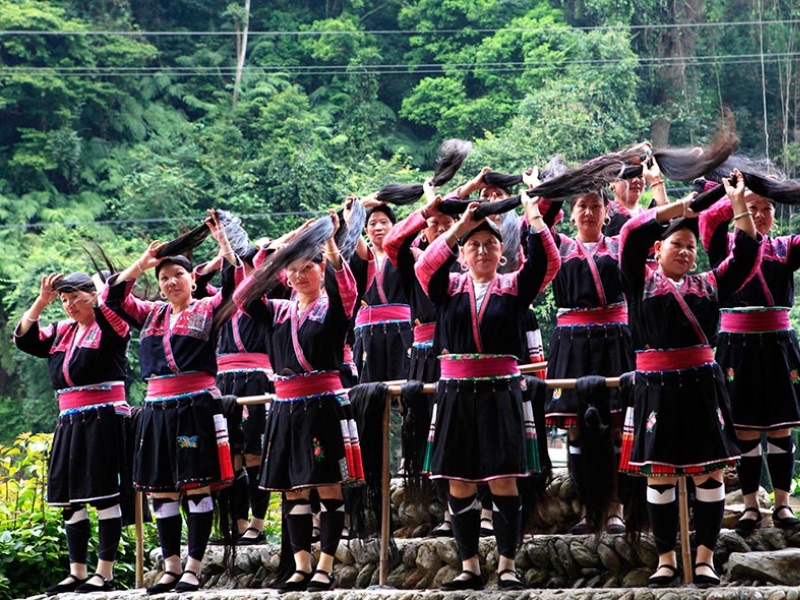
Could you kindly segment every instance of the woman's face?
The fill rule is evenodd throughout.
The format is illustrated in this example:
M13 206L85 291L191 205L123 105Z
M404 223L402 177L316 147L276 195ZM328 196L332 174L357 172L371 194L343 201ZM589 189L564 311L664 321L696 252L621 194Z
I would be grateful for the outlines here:
M95 320L93 309L96 293L92 293L83 291L76 291L72 292L63 292L59 294L63 309L69 317L80 324L89 324Z
M572 208L571 217L577 228L579 236L583 241L596 241L600 237L603 224L607 214L607 209L599 194L592 193L579 196L575 201Z
M678 281L688 273L695 264L697 253L697 240L693 232L687 229L680 229L665 240L655 242L655 252L660 271L666 276L673 280Z
M312 295L317 293L321 290L323 270L322 269L322 264L307 260L302 259L293 262L289 266L286 273L289 284L298 294L305 295Z
M492 234L487 231L480 231L467 239L461 250L463 260L467 265L473 278L477 278L484 279L493 277L495 275L503 249L503 244Z
M427 226L423 231L425 238L428 242L432 242L442 234L450 229L454 222L454 219L450 216L437 212L433 212L431 216L427 220Z
M775 209L773 203L756 194L748 191L745 196L746 205L750 213L752 214L757 231L763 235L767 235L773 225L774 221Z
M385 213L378 211L374 211L369 217L366 224L367 235L372 245L378 249L382 248L384 238L391 229L393 224L389 218Z
M630 179L613 182L611 185L616 200L629 207L635 206L639 200L644 187L644 179L641 177L635 177Z
M172 263L168 263L159 269L158 281L161 292L166 298L170 302L174 305L182 306L186 304L191 300L194 277L193 273L188 272L182 266Z

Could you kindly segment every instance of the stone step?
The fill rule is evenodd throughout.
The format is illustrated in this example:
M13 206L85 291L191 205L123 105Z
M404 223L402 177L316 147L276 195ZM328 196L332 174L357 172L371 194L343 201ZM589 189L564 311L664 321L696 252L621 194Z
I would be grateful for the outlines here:
M532 587L537 589L632 588L645 586L657 563L657 554L650 535L643 535L638 544L632 544L621 535L611 536L536 535L523 540L516 558L517 568ZM732 531L722 531L715 555L715 563L724 583L733 585L772 584L800 585L800 532L789 533L775 529L761 529L745 539ZM390 559L388 583L393 588L412 590L435 589L460 572L460 562L454 540L439 538L396 539ZM202 575L203 589L263 588L272 582L279 562L279 545L238 547L235 565L236 579L231 578L223 566L223 548L212 546L206 554ZM379 582L379 540L351 540L340 544L336 554L335 576L337 588L363 590ZM490 574L488 585L495 586L497 562L494 538L482 538L478 544L482 572ZM153 569L145 574L145 586L153 585L159 576L162 565L157 549L150 556ZM739 557L752 555L754 559L743 563L732 560L732 555ZM728 569L733 564L740 565L735 569Z
M194 598L209 600L248 600L270 596L287 600L367 600L478 600L489 599L540 600L724 600L800 600L800 593L796 587L777 586L763 587L731 587L721 586L704 590L688 587L652 590L645 588L613 589L569 589L535 590L502 593L497 590L486 590L470 592L443 592L436 590L411 591L379 589L351 590L338 589L327 592L307 593L289 593L281 595L274 591L246 589L229 590L219 589L204 590L190 595L170 593L154 596L157 600L170 600ZM80 595L66 594L50 598L108 600L141 600L146 597L141 589ZM29 597L29 600L45 600L45 595Z

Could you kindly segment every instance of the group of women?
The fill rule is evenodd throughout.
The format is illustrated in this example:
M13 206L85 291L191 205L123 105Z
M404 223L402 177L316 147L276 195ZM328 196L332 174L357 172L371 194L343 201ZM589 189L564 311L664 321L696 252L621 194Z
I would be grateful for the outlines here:
M428 185L425 205L397 224L393 209L374 200L367 201L366 235L348 261L336 244L339 216L331 211L332 232L319 247L287 263L279 278L284 293L255 294L261 265L292 249L307 227L245 256L235 255L214 212L206 223L219 244L224 277L221 287L197 290L197 275L184 255L164 255L155 241L132 266L110 277L101 292L87 274L44 276L38 297L15 329L15 342L21 350L47 359L60 410L49 474L48 501L63 508L71 573L47 593L113 590L112 568L121 527L127 454L134 452L132 484L151 494L166 571L147 593L196 591L212 524L216 490L230 485L235 477L226 448L220 389L237 395L263 392L274 384L275 398L268 416L255 416L238 447L253 500L253 519L237 511L239 539L261 541L265 489L283 492L285 521L296 570L280 587L285 591L323 591L334 586L333 560L346 518L341 486L363 482L358 436L344 386L352 359L366 381L412 378L437 383L424 470L442 486L463 570L441 589L472 590L485 586L477 554L482 522L477 485L487 485L498 555L497 586L510 591L527 587L513 564L523 525L518 480L535 474L537 462L531 405L524 400L519 365L541 352L530 307L536 296L552 282L558 314L549 352L548 377L616 376L633 371L630 397L612 393L608 407L621 471L647 477L646 506L660 560L648 584L660 588L678 584L676 479L683 476L694 479L695 582L703 587L720 583L712 561L724 509L723 468L738 462L746 509L736 529L745 536L762 523L756 499L761 467L761 433L767 431L769 469L776 495L775 526L800 527L788 504L794 454L789 429L800 422L800 353L787 313L793 302L792 272L800 265L799 236L769 237L775 213L771 200L748 191L738 170L722 180L727 196L697 218L689 198L670 203L656 161L649 161L640 178L614 183L612 200L604 188L578 194L571 201L572 236L557 232L561 204L538 197L535 177L525 176L518 244L483 209L489 203L507 199L511 190L487 181L485 170L453 195L482 194L454 218ZM582 487L581 400L569 389L554 389L546 398L547 423L569 429L569 467ZM125 390L126 350L132 327L140 330L140 363L148 391L132 436ZM600 527L612 533L625 532L623 507L615 494L606 515L578 522L574 534ZM96 574L87 574L88 503L98 509L100 536ZM141 300L133 293L135 280L154 268L162 300ZM312 568L312 488L319 494L320 559ZM69 319L39 328L41 310L59 297ZM188 559L180 565L181 505L188 520ZM713 269L696 274L698 243L706 245ZM640 209L638 199L646 181L653 195L652 209ZM232 441L243 413L230 420Z

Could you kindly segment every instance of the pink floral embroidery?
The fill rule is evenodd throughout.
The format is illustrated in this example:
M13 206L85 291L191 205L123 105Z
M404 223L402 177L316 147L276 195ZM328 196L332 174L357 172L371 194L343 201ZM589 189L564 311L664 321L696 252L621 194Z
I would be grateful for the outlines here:
M721 430L725 430L725 422L720 408L717 408L717 414L720 425Z
M324 449L322 448L321 444L315 436L312 441L313 454L316 461L322 461L325 457Z
M657 411L652 411L648 417L646 425L646 433L652 433L656 425L657 419Z
M796 384L800 383L800 373L795 369L794 369L790 371L790 376L792 384Z
M729 367L726 372L726 378L728 382L733 382L735 377L735 373L733 368Z

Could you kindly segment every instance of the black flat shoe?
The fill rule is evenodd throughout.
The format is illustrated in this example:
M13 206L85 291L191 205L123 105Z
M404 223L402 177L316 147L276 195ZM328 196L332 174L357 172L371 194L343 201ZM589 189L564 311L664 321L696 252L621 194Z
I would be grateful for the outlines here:
M303 591L305 592L314 573L297 570L296 569L295 574L301 575L301 579L294 581L286 581L277 588L281 593Z
M706 562L699 562L694 565L694 573L693 582L696 587L702 589L720 585L720 579L715 572L713 565ZM714 574L713 576L705 575L697 575L697 567L708 567Z
M669 564L661 564L657 566L656 572L661 569L668 569L673 574L669 575L651 576L648 580L648 588L654 589L657 588L667 588L678 587L680 584L680 579L677 567Z
M47 596L51 596L63 593L73 592L80 586L85 583L88 579L80 579L74 575L70 574L66 578L70 580L66 583L61 583L48 587L45 592Z
M507 591L522 590L530 589L518 572L513 569L505 569L498 572L498 589ZM500 578L505 574L512 574L515 578L504 579Z
M335 580L333 574L320 569L318 569L313 572L312 578L309 582L306 589L307 592L318 592L327 591L333 589ZM328 581L326 582L322 582L313 580L313 576L318 574L327 577Z
M190 583L182 581L178 581L173 590L177 593L184 593L195 592L200 589L199 574L189 569L185 569L182 576L186 574L189 574L195 577L198 581L198 583Z
M98 573L94 573L86 582L77 587L75 591L78 593L104 592L115 591L115 587L112 580L107 579L102 575ZM89 583L89 581L95 577L99 578L102 582L100 586Z
M168 576L172 578L172 581L168 583L158 583L150 587L146 588L145 593L148 595L153 595L173 591L181 576L181 574L169 571L165 571L162 576Z
M248 527L237 540L236 544L240 546L257 545L262 545L266 543L266 537L263 531L260 531L253 527ZM249 531L255 532L256 536L248 536L244 535Z
M742 514L735 527L735 530L739 535L744 537L749 535L756 529L761 527L763 519L759 509L756 507L748 507L743 510ZM755 518L743 518L748 513L754 513L758 516Z
M466 575L467 577L463 579L456 578L447 582L445 582L440 586L440 590L445 591L479 590L484 589L484 581L480 574L477 574L471 571L464 570L463 569L459 575Z
M448 521L444 521L434 528L428 533L427 538L452 538L453 536L452 524Z
M772 515L774 526L780 529L790 530L800 527L800 520L794 514L792 508L788 505L780 505L774 508L773 515ZM789 517L780 517L779 514L783 509L789 510L793 515Z
M606 518L606 533L613 535L620 535L626 533L626 526L623 519L616 515L612 515Z
M568 530L569 534L574 535L586 535L591 533L591 529L588 524L584 516L579 522L574 525Z

